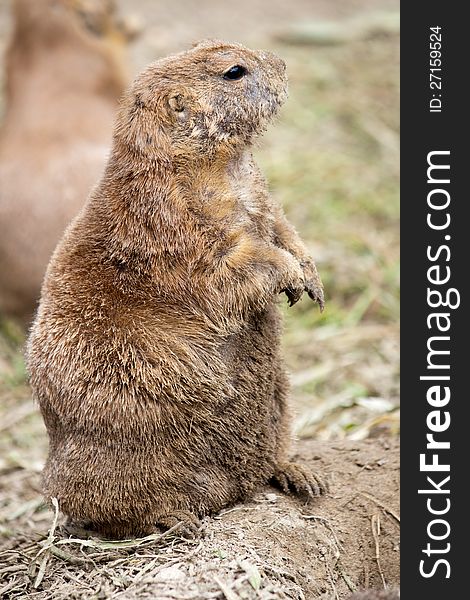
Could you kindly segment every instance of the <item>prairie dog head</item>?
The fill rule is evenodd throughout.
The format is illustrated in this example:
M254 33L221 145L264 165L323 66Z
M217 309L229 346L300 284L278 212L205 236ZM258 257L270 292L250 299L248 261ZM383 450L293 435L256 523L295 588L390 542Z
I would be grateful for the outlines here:
M194 46L191 50L163 59L148 66L137 78L124 99L116 130L116 137L140 153L157 156L165 155L195 157L199 155L212 155L225 150L229 151L249 144L256 135L261 133L287 97L287 80L285 63L271 52L253 51L239 44L231 44L215 40L206 40Z

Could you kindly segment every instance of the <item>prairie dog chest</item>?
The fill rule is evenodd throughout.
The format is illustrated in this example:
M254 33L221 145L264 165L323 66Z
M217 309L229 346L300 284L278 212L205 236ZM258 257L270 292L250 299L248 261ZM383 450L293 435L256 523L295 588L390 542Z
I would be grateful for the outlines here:
M233 160L222 169L206 172L200 180L196 194L199 206L196 210L196 214L203 224L209 225L222 234L244 233L266 240L271 239L274 221L273 207L269 196L266 183L250 155L245 155Z
M266 181L260 173L250 155L245 155L232 166L229 172L229 185L230 193L233 198L233 213L234 221L239 225L245 225L249 228L253 228L264 238L272 228L273 218Z

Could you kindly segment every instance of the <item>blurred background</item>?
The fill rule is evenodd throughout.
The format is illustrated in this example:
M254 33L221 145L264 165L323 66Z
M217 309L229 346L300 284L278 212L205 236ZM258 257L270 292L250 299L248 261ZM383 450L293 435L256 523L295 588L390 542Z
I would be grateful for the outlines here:
M149 62L167 54L187 48L195 41L209 36L240 42L252 47L274 50L287 62L291 94L279 118L254 150L272 191L312 252L325 286L327 305L323 314L306 298L290 310L283 304L285 319L284 352L291 375L296 434L300 437L361 439L383 433L398 435L399 233L398 183L399 119L398 107L399 27L398 0L240 0L231 3L212 0L117 0L114 13L111 2L95 0L17 0L17 18L25 18L28 26L16 26L15 49L6 52L15 30L10 1L0 0L0 123L0 238L0 490L0 518L18 504L38 497L40 471L47 452L47 440L41 418L30 398L21 350L35 297L45 265L41 253L49 254L66 222L73 216L102 169L111 135L111 123L121 86ZM76 87L68 116L67 85ZM57 32L53 23L65 17L70 33L61 23ZM22 100L10 105L16 89ZM102 56L96 69L92 53ZM32 262L34 256L36 273L27 272ZM22 287L15 305L15 285ZM34 5L35 15L26 13ZM110 72L117 71L110 84Z

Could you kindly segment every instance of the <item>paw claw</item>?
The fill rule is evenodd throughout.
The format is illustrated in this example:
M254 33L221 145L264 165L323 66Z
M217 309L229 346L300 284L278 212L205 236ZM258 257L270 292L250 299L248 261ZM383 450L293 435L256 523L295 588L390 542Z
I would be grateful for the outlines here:
M309 259L301 262L305 281L305 290L313 301L317 302L320 308L320 311L323 312L325 304L323 286L319 275L313 260Z
M317 287L313 287L307 286L306 290L310 298L314 301L318 303L320 310L320 312L323 312L325 304L324 297L324 293L322 288Z
M199 519L195 515L188 511L174 511L174 512L163 515L157 520L157 525L166 530L171 528L177 526L175 532L183 538L193 539L199 537L203 534L202 529L202 525Z
M329 488L328 483L322 478L305 467L296 463L284 463L279 466L277 471L271 480L280 487L285 493L293 492L299 495L307 496L309 499L323 495L328 492Z
M304 289L299 287L293 288L295 287L285 287L287 288L283 289L281 293L284 291L288 299L288 303L291 307L300 300L304 292Z
M275 477L278 484L284 493L290 493L289 486L289 482L287 477L284 473L280 472L279 471Z

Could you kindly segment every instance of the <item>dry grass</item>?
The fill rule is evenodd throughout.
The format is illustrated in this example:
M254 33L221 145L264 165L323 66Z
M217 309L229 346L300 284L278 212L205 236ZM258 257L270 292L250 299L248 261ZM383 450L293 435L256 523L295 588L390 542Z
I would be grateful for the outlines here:
M2 566L0 576L6 576L8 582L0 588L0 597L21 598L25 597L57 600L72 598L153 598L204 599L225 597L229 600L239 600L243 598L304 598L303 592L292 574L270 563L269 559L261 558L251 544L239 539L240 527L216 522L218 540L190 541L178 537L174 531L126 542L105 542L98 540L61 537L60 533L51 528L47 540L32 540L30 532L21 546L17 542L14 550L4 550L0 555Z
M397 444L392 441L354 443L336 442L334 448L309 441L301 443L302 456L307 463L322 470L333 463L336 471L330 474L333 494L308 506L269 487L258 493L253 501L227 509L213 518L205 519L202 539L188 540L181 538L176 527L164 533L133 540L111 541L82 537L70 537L63 529L56 504L52 513L44 507L33 492L30 500L0 510L0 598L55 600L70 598L103 599L163 598L184 599L314 599L330 600L346 597L367 581L373 588L397 584L398 572L397 542L399 538L397 497L398 461ZM7 481L16 487L16 498L29 496L28 485L37 485L38 475L29 474L27 479L16 469Z
M398 131L398 62L396 37L361 41L333 47L293 48L282 51L289 64L291 97L278 126L269 133L267 144L258 154L275 194L285 205L287 213L310 245L325 283L327 304L322 316L305 300L297 307L286 309L285 353L293 375L294 397L299 416L297 425L300 435L319 435L324 438L353 435L366 437L371 427L397 429L398 383L399 282Z
M287 45L272 41L272 46L288 61L291 95L281 117L255 152L272 188L315 255L326 288L327 306L323 315L307 300L287 310L284 349L292 377L297 434L301 437L362 439L386 430L397 435L399 393L398 374L399 267L398 240L398 37L385 36L338 45L317 47ZM260 558L252 547L236 537L240 533L232 523L222 544L183 543L175 532L129 545L93 546L80 540L64 542L58 529L45 538L52 514L40 503L39 474L48 448L42 423L29 397L21 351L23 334L11 323L2 320L0 331L0 597L19 598L227 598L304 598L301 586L292 575L264 556ZM376 518L372 525L377 541L377 562L380 562L379 523ZM334 537L325 524L325 532L334 553ZM191 561L192 554L198 553L197 563Z

